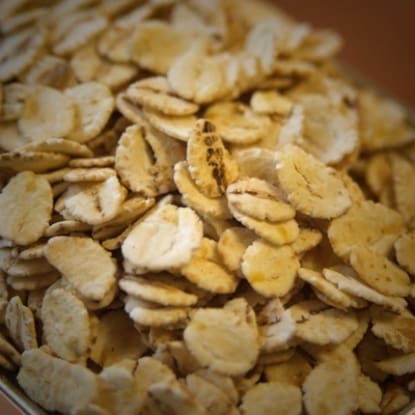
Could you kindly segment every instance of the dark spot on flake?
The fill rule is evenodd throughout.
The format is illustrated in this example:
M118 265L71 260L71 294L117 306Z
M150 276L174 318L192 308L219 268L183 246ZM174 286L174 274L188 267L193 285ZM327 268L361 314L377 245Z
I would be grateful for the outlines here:
M217 138L213 135L206 135L204 138L204 142L207 146L211 146L215 143L216 139Z
M224 182L225 178L224 177L224 173L223 166L219 165L215 165L213 169L212 170L212 175L215 180L217 184L219 189L223 191L225 190L225 186Z
M222 160L222 149L218 148L216 149L212 148L208 148L207 151L206 159L209 165L212 162L217 162L217 160Z
M215 128L213 124L206 120L205 119L203 126L203 133L211 133L215 131Z

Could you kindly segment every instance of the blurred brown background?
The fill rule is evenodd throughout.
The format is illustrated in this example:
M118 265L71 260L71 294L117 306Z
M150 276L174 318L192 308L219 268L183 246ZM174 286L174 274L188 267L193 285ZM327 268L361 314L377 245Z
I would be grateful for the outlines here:
M319 28L333 28L342 35L345 43L340 58L354 67L366 77L372 80L404 103L415 109L415 0L343 0L337 1L331 0L268 0L282 8L298 20L307 21Z

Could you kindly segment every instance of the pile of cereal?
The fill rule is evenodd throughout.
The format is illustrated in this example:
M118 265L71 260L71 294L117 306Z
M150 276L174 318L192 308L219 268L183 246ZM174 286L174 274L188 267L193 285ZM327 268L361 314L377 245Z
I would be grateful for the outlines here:
M296 415L396 413L410 402L415 386L415 135L402 106L346 79L333 60L342 43L337 34L292 21L277 9L255 0L61 0L4 0L0 6L0 150L0 367L14 374L22 390L41 407L64 414L93 415Z

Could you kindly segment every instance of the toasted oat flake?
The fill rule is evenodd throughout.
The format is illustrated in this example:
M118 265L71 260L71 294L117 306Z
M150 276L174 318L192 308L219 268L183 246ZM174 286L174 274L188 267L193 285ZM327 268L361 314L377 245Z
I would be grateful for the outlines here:
M30 142L30 140L22 135L19 131L15 122L5 122L0 124L0 149L10 152L17 151L26 144Z
M359 281L355 278L346 275L333 269L323 268L323 274L326 279L337 286L342 291L346 293L366 300L373 303L384 306L386 308L398 312L402 312L405 308L407 303L403 298L397 297L386 296Z
M271 114L277 114L285 116L289 114L294 106L293 102L277 92L271 90L267 91L258 91L253 94L251 98L250 105L253 110L258 113Z
M357 111L343 103L338 104L333 102L330 98L315 94L309 94L301 97L299 103L302 107L304 114L304 126L303 137L298 140L298 145L317 158L327 164L335 164L340 162L347 156L353 153L359 144Z
M253 312L244 299L237 299L230 302L222 309L207 308L196 310L184 332L184 339L188 348L200 363L219 373L233 375L241 375L247 372L254 364L258 355L259 347L257 339L257 328Z
M47 139L30 143L23 146L21 150L25 151L34 152L43 152L58 153L74 157L92 157L93 153L87 146L80 144L71 140L59 138L47 138Z
M326 166L313 157L294 145L287 145L278 153L277 160L277 173L279 180L279 184L285 193L288 200L296 209L309 216L319 218L328 218L338 217L350 207L351 203L350 197L342 181L337 175L336 171Z
M305 379L312 369L311 365L306 358L301 353L297 351L291 357L285 361L275 363L265 367L265 374L268 381L273 382L279 382L296 386L301 387Z
M255 234L246 228L240 227L230 227L224 231L221 235L217 245L218 254L225 265L231 271L240 273L243 256L246 250L251 243L253 243L256 238Z
M398 375L403 375L409 373L413 373L415 370L415 353L408 353L410 354L399 355L395 357L391 357L380 361L375 363L376 367L386 373L395 375L400 376Z
M302 106L295 104L289 116L287 116L282 124L278 134L278 147L281 148L288 144L295 144L301 140L303 136L304 128L304 112Z
M114 99L110 90L103 84L96 82L88 82L66 89L65 94L72 99L76 106L77 112L77 116L76 125L70 134L70 138L80 143L84 143L95 137L101 132L111 115L114 108Z
M78 158L73 158L69 161L68 166L75 168L81 168L104 167L112 167L115 162L115 156L103 156L101 157Z
M138 218L154 205L155 201L153 198L145 198L141 197L133 196L124 201L116 217L113 219L95 227L94 230L110 227L125 226L129 226L130 223L134 223L137 218Z
M382 398L382 391L378 384L369 377L363 374L360 374L358 380L358 394L359 409L364 413L380 413L380 405Z
M372 154L368 160L366 164L365 175L365 180L370 189L373 193L379 197L384 189L392 185L392 172L391 167L390 158L388 154L384 152Z
M122 309L108 311L100 317L94 332L96 336L91 347L90 358L98 364L105 367L120 362L125 359L138 359L145 350L145 346L138 331L134 329L132 320L128 316ZM128 332L128 336L124 335Z
M57 236L49 239L46 251L46 257L50 263L60 271L64 277L84 298L95 301L100 301L113 287L116 283L115 275L116 268L110 254L96 242L89 238L66 236Z
M232 293L236 290L238 283L238 279L224 267L216 262L208 259L196 257L190 260L190 262L180 269L181 274L186 277L186 279L190 281L199 287L210 292L220 294L228 294Z
M16 172L31 171L34 173L44 173L54 169L60 168L66 165L68 161L68 156L61 154L43 152L33 151L18 150L16 151L8 152L0 154L0 168L7 170Z
M272 222L256 219L246 215L229 205L232 214L236 220L265 240L277 246L282 245L289 244L295 241L299 235L300 230L298 224L295 219L278 222Z
M364 90L359 93L360 117L360 129L363 149L371 151L390 148L411 142L415 138L414 130L405 123L405 112L402 106L388 98L379 96L376 92Z
M41 176L47 180L52 186L55 185L62 185L62 179L63 177L70 169L66 167L62 167L64 168L59 168L52 171L41 174Z
M181 324L183 325L187 320L189 313L189 309L185 307L164 307L138 299L137 297L127 296L125 304L125 310L134 322L143 326L155 327L172 326Z
M21 116L18 122L18 126L23 135L34 141L43 140L54 137L68 137L75 127L76 117L76 108L74 102L61 92L48 86L36 85L31 88L26 97Z
M81 232L86 231L90 229L90 225L84 223L79 221L73 220L62 220L52 224L47 228L45 232L45 236L50 237L61 235L68 235L74 232Z
M203 116L213 123L217 128L224 141L235 144L251 144L257 142L269 132L270 126L270 120L264 115L256 114L248 107L243 104L235 102L221 102L208 107Z
M377 253L385 255L389 253L395 241L404 229L404 224L401 215L395 211L381 204L367 200L353 205L345 214L333 220L330 224L328 230L328 237L335 253L343 259L348 260L352 247L356 245L364 246L372 250Z
M217 243L214 241L207 238L203 238L200 247L196 250L194 252L190 261L180 269L181 274L188 280L200 288L209 292L220 294L228 294L233 292L236 290L238 283L238 279L224 267L217 252Z
M20 366L21 362L21 355L19 351L14 347L10 340L6 338L3 334L0 334L0 356L2 359L2 364L6 369L11 370L15 370L16 367Z
M240 178L245 178L250 177L265 180L272 185L276 185L276 181L275 156L273 151L259 147L252 147L237 149L235 148L231 153L233 157L237 162L239 166Z
M136 83L130 84L126 92L127 97L133 102L160 112L167 115L177 116L194 114L198 111L199 107L191 102L186 101L178 97L174 96L174 93L166 79L161 76L138 81Z
M112 176L116 176L116 170L109 168L75 168L70 170L62 176L63 181L71 183L86 182L101 182L106 180Z
M339 174L347 190L348 191L353 203L358 203L363 202L366 198L366 197L363 191L355 179L352 178L351 175L346 172L343 171L339 171Z
M13 371L15 370L15 366L13 362L12 362L5 356L1 354L0 355L0 367L6 370L7 371Z
M170 204L157 208L143 219L136 224L122 244L122 252L125 258L137 267L137 271L142 269L141 273L148 271L160 271L172 268L177 268L185 264L189 261L194 250L200 245L202 236L202 225L200 220L191 208L179 208Z
M46 343L56 355L69 362L76 362L85 357L90 344L91 330L88 312L83 302L79 299L67 289L55 288L51 287L46 293L43 298L41 312L43 324L43 332L45 337Z
M142 119L143 110L129 100L125 92L121 92L116 95L115 104L117 109L122 115L127 120L132 123L140 123ZM105 135L98 139L99 144L101 140L106 139L110 139L111 135L111 131Z
M23 260L16 256L12 253L10 256L9 261L4 261L1 265L3 269L8 275L12 276L23 277L27 277L48 272L53 271L53 267L46 261L44 257L31 259Z
M24 75L25 82L29 84L40 84L61 90L76 85L76 80L75 75L69 63L65 60L52 55L43 55L34 63Z
M313 270L304 268L300 268L298 271L298 276L303 280L311 285L320 293L338 308L346 310L355 304L354 298L340 290L333 284L324 278L322 274Z
M6 122L9 121L15 121L19 119L24 103L26 96L29 91L28 85L18 82L7 84L3 87L2 98L1 116L1 120Z
M268 18L258 19L253 26L246 39L245 44L245 49L259 60L261 69L268 74L272 71L272 67L273 63L276 59L278 51L277 45L278 33L276 29L278 26L279 21L270 17Z
M146 135L150 133L144 125L136 125L128 127L121 137L116 150L115 159L115 167L123 183L134 192L138 192L146 196L156 196L158 192L153 171L155 170L148 142L146 140Z
M98 386L93 372L80 365L73 364L52 356L39 349L33 349L25 352L22 356L22 366L17 377L19 384L29 397L46 409L52 411L59 411L63 413L69 413L73 411L79 411L93 400L97 393Z
M393 155L391 158L392 176L396 206L397 210L401 213L406 223L410 223L415 217L415 195L407 189L415 187L415 168L409 160L397 155Z
M321 232L315 229L301 228L298 236L291 245L292 248L296 254L301 255L315 247L318 246L322 239L322 235Z
M63 206L70 216L68 219L74 219L92 225L97 225L102 224L116 217L127 195L127 189L121 185L115 175L111 174L108 178L100 182L80 182L71 185L63 196Z
M168 116L159 112L145 108L144 107L143 113L145 117L148 121L155 129L176 139L182 141L187 142L189 138L195 123L197 119L194 115L182 116Z
M415 275L415 257L413 254L415 251L415 231L402 235L399 239L396 240L394 245L396 253L396 258L400 266L408 271L411 275Z
M415 338L413 324L415 320L412 315L408 316L391 313L386 311L378 310L372 318L373 322L372 331L376 336L381 338L389 345L406 353L415 351Z
M300 415L302 408L302 397L300 388L296 386L277 382L267 382L265 383L258 383L243 396L242 401L241 408L244 414L249 415L271 414L294 415Z
M348 312L331 308L327 308L316 312L312 312L308 317L304 317L304 320L297 321L297 325L296 336L304 341L321 345L332 344L340 344L350 336L358 327L358 323L356 314L350 311Z
M174 61L170 64L167 76L168 81L173 90L180 96L187 100L190 100L198 104L205 104L225 97L230 91L225 79L225 71L221 61L209 56L207 51L208 45L207 41L202 40L199 42L194 42L190 47L186 47Z
M236 407L233 404L230 398L226 395L226 391L224 391L208 380L197 374L191 373L186 378L186 384L190 391L198 402L200 402L207 412L209 414L225 415L232 411L236 411Z
M21 352L27 350L34 349L38 347L37 335L34 316L30 309L22 303L20 297L16 296L9 300L5 312L4 320L10 336Z
M227 190L227 196L228 204L241 213L257 220L272 222L280 222L289 220L295 218L295 210L287 203L283 200L281 195L277 188L262 180L254 178L239 180L231 184Z
M53 52L58 55L63 56L73 53L80 47L84 45L105 29L108 23L107 19L103 16L97 13L93 14L80 12L78 15L74 14L78 20L67 28L67 32L62 34L62 37L55 42L53 46Z
M127 63L130 59L131 37L134 31L134 27L130 25L123 25L115 23L109 26L99 37L97 41L97 49L99 54L109 59L113 62L122 63Z
M26 276L8 276L6 281L9 286L14 290L18 291L23 290L31 291L40 289L45 288L49 286L60 278L59 272L55 271L51 271L45 273L33 275L29 278Z
M189 306L193 305L198 301L198 297L194 294L188 293L175 286L173 279L171 276L155 275L143 277L125 275L119 282L119 287L132 296L147 301L167 306Z
M237 403L239 398L238 396L238 392L235 385L233 378L229 376L220 374L216 372L212 371L208 369L200 369L196 372L197 376L202 377L225 393L228 399L235 404Z
M262 240L257 240L249 246L243 255L241 268L243 274L255 291L266 297L282 297L288 293L294 287L297 271L300 265L297 257L289 246L276 247Z
M410 402L410 396L408 392L400 385L393 382L386 386L385 391L382 398L381 405L381 410L383 414L392 414L397 412L405 408Z
M112 91L117 91L133 79L139 73L139 69L135 65L128 63L118 63L110 62L98 53L96 42L92 41L76 51L73 55L70 61L70 65L77 79L82 82L98 82L104 86L108 87Z
M174 168L174 181L179 191L180 191L183 203L192 208L201 215L209 215L216 218L223 219L228 219L231 215L227 205L227 201L225 197L217 197L215 198L206 196L196 185L189 172L189 167L187 161L177 162Z
M4 38L0 48L0 81L9 81L23 73L36 59L39 55L46 42L47 38L46 30L33 27L35 28L24 29L8 35Z
M159 403L160 406L167 408L167 411L173 415L205 415L206 412L201 404L195 400L195 399L184 385L177 381L172 381L164 382L162 381L149 386L149 394L155 402Z
M282 309L282 311L278 313L278 319L275 323L274 319L258 327L260 338L261 352L271 353L287 351L296 344L296 323L290 312L287 310Z
M198 120L195 125L187 143L187 160L189 164L189 171L192 178L203 193L209 197L220 197L226 190L227 186L237 178L238 174L238 170L237 165L228 152L223 143L219 134L216 129L215 125L206 120Z
M111 413L117 413L134 414L141 410L143 406L143 397L137 393L136 380L132 373L132 369L133 365L129 362L120 362L122 363L106 367L98 374L98 380L101 391L105 391L105 400L102 396L102 401L101 406L97 406L98 412ZM105 412L102 408L102 406L106 408ZM87 410L91 411L90 406Z
M50 185L45 179L31 172L22 172L12 178L9 182L2 190L0 194L0 209L3 218L0 222L0 235L18 244L27 245L37 241L43 234L47 227L51 217L52 211L52 193ZM25 199L25 204L20 202Z
M44 257L45 248L46 244L44 243L37 243L33 245L26 248L19 252L18 258L22 260L26 260L39 259Z
M319 415L323 413L336 415L347 414L352 414L358 407L358 366L353 356L348 355L347 360L332 360L321 363L314 367L306 379L303 385L305 408L310 415Z
M189 48L192 39L184 33L161 21L155 20L150 20L140 24L132 36L131 45L131 59L137 63L142 68L161 74L166 74L176 59Z
M145 356L138 359L138 365L135 370L134 373L135 378L141 380L137 384L138 393L142 395L145 401L144 406L151 404L152 400L150 396L147 394L148 388L152 385L160 382L165 381L175 380L175 374L171 371L169 367L153 357Z
M368 248L355 246L351 251L350 256L350 263L358 275L360 279L370 286L383 294L391 296L406 297L410 291L410 279L406 272L401 269L386 257L375 253Z

